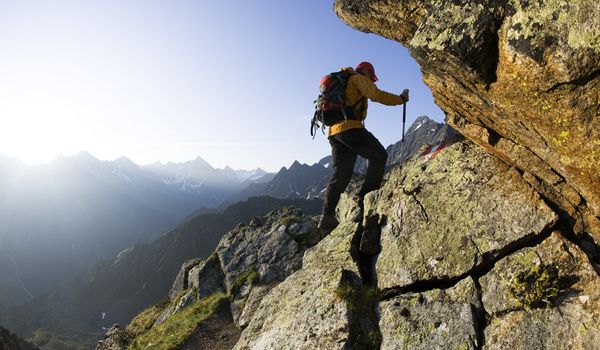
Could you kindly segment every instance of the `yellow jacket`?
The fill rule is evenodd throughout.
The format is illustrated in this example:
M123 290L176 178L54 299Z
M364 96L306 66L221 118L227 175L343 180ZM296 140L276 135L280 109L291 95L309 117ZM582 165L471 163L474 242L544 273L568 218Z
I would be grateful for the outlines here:
M359 128L363 128L365 119L367 115L368 103L367 99L390 106L403 104L405 101L403 97L378 89L374 82L367 77L353 70L353 68L350 67L341 69L352 74L348 79L345 94L345 106L353 106L358 115L360 120L346 120L333 125L329 129L328 136L332 136L350 129Z

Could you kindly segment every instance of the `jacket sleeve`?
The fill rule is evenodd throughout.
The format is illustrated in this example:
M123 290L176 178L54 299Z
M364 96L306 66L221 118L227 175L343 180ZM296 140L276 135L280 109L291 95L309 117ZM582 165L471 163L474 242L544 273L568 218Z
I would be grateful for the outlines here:
M359 91L363 96L368 98L373 101L381 103L389 106L400 105L404 103L405 101L403 97L378 89L376 85L366 77L360 75L357 80L357 87Z

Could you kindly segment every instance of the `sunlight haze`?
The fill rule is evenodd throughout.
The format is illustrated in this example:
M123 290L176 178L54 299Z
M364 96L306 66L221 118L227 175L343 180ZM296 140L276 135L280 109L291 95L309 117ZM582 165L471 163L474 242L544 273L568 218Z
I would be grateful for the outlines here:
M0 154L16 157L30 163L47 162L61 154L70 155L83 151L107 160L125 156L140 164L162 161L182 162L200 156L216 167L253 168L260 167L273 172L295 161L312 163L329 154L329 146L323 134L312 140L308 131L321 76L345 66L354 66L362 60L370 60L375 66L381 89L399 93L405 88L411 89L407 127L416 117L425 114L439 122L443 120L443 112L433 104L432 95L423 83L416 63L399 44L374 35L361 33L345 25L333 14L333 1L316 0L297 2L265 1L252 2L234 1L203 3L192 1L112 1L92 2L62 1L0 1ZM401 108L371 104L366 126L387 146L401 138Z

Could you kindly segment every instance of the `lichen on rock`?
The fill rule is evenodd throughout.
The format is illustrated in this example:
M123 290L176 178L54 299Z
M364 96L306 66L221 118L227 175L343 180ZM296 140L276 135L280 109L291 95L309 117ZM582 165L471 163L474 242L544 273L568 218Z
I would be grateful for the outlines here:
M446 290L433 290L429 292L403 295L381 303L381 313L380 326L383 338L381 350L428 349L479 349L478 342L477 318L474 305L469 302L476 299L475 290L472 280L466 279L456 287L462 291L457 291L453 288ZM471 293L463 294L465 290Z
M500 261L492 271L480 279L483 293L482 301L491 316L490 324L486 329L487 349L558 349L562 348L577 349L594 349L600 337L600 279L583 251L565 238L559 232L555 232L538 246L524 249ZM536 302L535 294L540 294L547 301L528 306L513 295L515 277L529 274L540 266L555 266L558 281L534 281L533 287L540 287L536 282L550 285L551 289L540 289L531 295Z
M350 254L353 237L360 225L354 220L356 205L350 196L343 195L337 210L343 219L340 225L315 246L307 250L304 256L301 270L297 271L270 291L263 299L235 348L236 350L249 349L262 350L273 349L344 349L351 342L350 335L353 326L351 305L339 297L339 288L346 286L347 280L344 276L351 273L358 277L359 271Z
M557 0L534 1L507 0L401 2L374 0L336 0L334 7L337 15L349 25L361 31L375 33L399 42L406 46L421 68L425 83L431 88L435 101L446 113L448 123L468 138L521 171L530 173L540 181L544 198L559 209L565 220L574 222L575 232L582 237L590 235L596 242L600 242L600 131L599 123L600 106L598 102L600 85L600 30L599 3L594 0L561 1ZM573 200L575 193L582 200Z
M516 241L534 239L557 221L557 217L528 184L515 171L469 142L459 142L446 148L432 160L415 159L390 173L390 179L379 191L377 202L369 205L388 220L382 230L382 251L377 262L377 271L380 288L402 287L423 280L458 278L487 263L507 249Z

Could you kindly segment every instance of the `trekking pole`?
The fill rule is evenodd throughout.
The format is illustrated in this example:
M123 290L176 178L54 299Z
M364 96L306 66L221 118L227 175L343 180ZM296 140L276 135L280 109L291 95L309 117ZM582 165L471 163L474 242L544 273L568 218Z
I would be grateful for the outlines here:
M406 118L406 106L407 102L406 101L403 105L403 115L402 124L403 122L402 129L402 143L404 143L405 126Z

